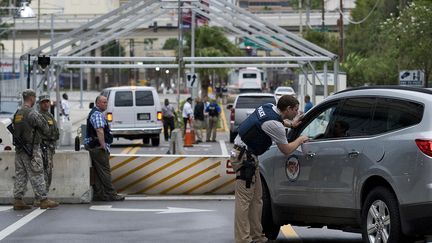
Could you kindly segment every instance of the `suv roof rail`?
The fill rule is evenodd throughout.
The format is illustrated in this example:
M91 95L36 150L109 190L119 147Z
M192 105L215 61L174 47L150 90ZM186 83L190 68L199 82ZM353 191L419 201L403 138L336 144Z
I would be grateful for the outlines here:
M381 85L378 85L374 86L366 86L351 88L340 91L334 94L338 94L350 91L361 90L380 89L384 89L403 90L412 91L424 93L428 94L432 94L432 90L431 90L424 88L417 87L401 86L397 86Z

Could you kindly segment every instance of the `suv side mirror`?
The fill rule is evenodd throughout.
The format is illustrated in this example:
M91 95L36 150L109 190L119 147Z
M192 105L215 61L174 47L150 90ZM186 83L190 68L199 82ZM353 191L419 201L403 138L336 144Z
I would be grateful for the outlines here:
M89 105L89 109L92 109L94 106L94 102L90 102Z
M225 107L229 110L230 110L234 107L232 106L234 105L230 104Z

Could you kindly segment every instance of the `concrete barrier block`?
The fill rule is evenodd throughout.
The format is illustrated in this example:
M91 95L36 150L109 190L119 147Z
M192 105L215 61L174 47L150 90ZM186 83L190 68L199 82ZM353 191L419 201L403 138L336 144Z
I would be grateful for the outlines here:
M54 157L53 178L52 184L48 196L49 198L60 201L62 203L90 203L92 194L90 183L90 170L91 162L90 157L87 151L57 151ZM0 152L0 204L10 204L13 200L13 190L15 171L15 166L14 162L15 158L15 152ZM31 202L34 196L30 182L27 186L28 190L26 194L25 199Z

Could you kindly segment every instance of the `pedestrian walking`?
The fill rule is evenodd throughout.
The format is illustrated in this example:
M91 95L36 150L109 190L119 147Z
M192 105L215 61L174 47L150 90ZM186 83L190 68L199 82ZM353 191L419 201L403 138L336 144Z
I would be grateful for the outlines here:
M187 123L190 122L193 117L193 113L192 104L192 99L190 96L186 101L183 106L182 114L184 125L184 130L183 135L187 134L186 133L186 131Z
M61 110L60 114L63 118L62 122L69 121L70 119L70 105L68 100L68 96L67 93L63 93L61 103Z
M89 151L93 167L95 171L95 181L93 187L94 193L93 200L98 201L120 201L124 200L124 196L117 194L111 180L111 170L109 162L110 152L110 145L113 141L113 137L111 131L103 113L107 108L108 101L106 96L100 95L95 99L96 106L92 108L88 116L87 121L86 137L84 142L85 148Z
M53 116L50 112L50 108L51 104L49 95L40 95L38 100L39 104L39 112L43 117L49 128L49 133L41 135L42 140L40 148L41 148L43 162L44 172L44 177L46 185L46 190L48 194L52 180L53 168L53 157L55 153L56 142L58 141L59 137L59 130L57 126L57 123ZM34 206L39 206L40 202L35 199Z
M236 243L265 242L269 241L264 235L261 223L262 205L262 187L261 183L257 156L262 154L275 142L281 152L287 155L291 153L308 139L306 136L301 136L292 142L288 144L284 126L295 127L302 122L294 118L298 115L299 101L290 95L284 95L279 100L276 106L272 104L266 104L259 107L238 127L238 135L235 139L233 149L230 156L231 164L236 172L235 195L235 220L234 224L235 240ZM286 121L283 119L294 119L293 122Z
M216 142L217 127L219 118L219 115L221 111L221 109L220 107L214 99L206 109L207 114L208 112L209 118L209 124L208 124L206 140L208 142Z
M41 153L40 144L43 136L49 135L49 127L45 120L33 107L36 101L36 94L34 90L29 89L22 91L23 103L22 107L17 110L13 118L13 125L14 131L13 135L16 153L15 160L14 206L14 210L23 210L32 208L22 200L27 189L27 183L29 179L33 189L36 201L40 201L40 208L43 209L58 207L58 202L47 199L47 189L44 177L44 168Z
M174 123L174 119L177 120L177 115L173 106L170 104L168 99L165 99L164 101L164 105L162 108L162 114L164 131L164 135L165 141L168 141L169 138L171 138L171 134L175 127ZM168 131L169 128L169 133Z
M196 97L195 101L196 101L194 109L194 129L196 137L197 137L196 142L197 143L199 143L203 141L203 137L202 130L204 127L205 122L204 111L204 104L201 100L200 97Z

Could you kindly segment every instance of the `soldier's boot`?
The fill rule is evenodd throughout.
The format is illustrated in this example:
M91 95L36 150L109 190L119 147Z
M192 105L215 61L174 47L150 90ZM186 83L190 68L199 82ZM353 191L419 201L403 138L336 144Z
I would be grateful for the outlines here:
M33 202L33 207L40 207L41 201L39 199L35 199Z
M40 208L43 209L54 208L58 206L60 204L57 202L52 200L46 199L42 200L41 200L40 204Z
M26 204L22 199L16 199L14 200L13 209L16 210L26 210L31 208L31 206Z

